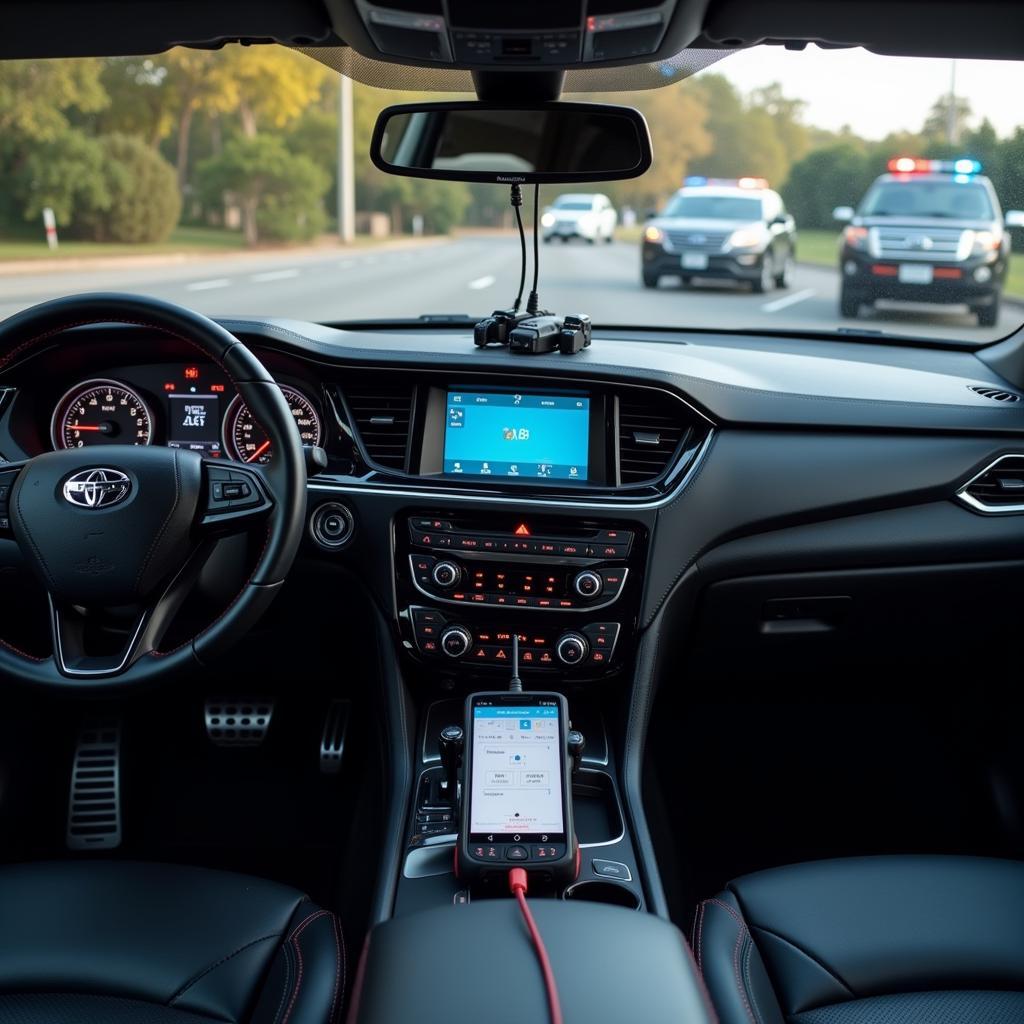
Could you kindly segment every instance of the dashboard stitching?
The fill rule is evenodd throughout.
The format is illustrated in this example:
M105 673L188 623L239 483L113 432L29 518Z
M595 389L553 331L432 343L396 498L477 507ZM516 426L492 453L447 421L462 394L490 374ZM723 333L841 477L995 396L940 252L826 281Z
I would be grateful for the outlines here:
M754 395L776 400L796 399L817 402L829 402L910 409L920 407L970 410L984 413L997 412L1021 414L1022 410L1001 406L997 407L963 403L917 402L806 394L798 392L764 390L721 382L670 371L650 369L641 370L602 363L584 363L578 368L583 371L595 370L615 376L624 376L646 380L654 373L671 380L684 390L687 385L697 385L735 393ZM311 345L335 357L347 355L366 356L379 361L382 352L365 348L346 348L342 354L333 349L329 343L308 337L264 321L227 320L222 322L222 326L228 323L240 325L240 329L255 327ZM437 353L418 353L415 358L421 362L425 361L442 366L450 366L450 362L445 355ZM556 369L549 363L533 363L549 370ZM414 364L398 363L403 368L419 368ZM490 362L486 370L491 371L496 367ZM474 368L460 365L459 370Z

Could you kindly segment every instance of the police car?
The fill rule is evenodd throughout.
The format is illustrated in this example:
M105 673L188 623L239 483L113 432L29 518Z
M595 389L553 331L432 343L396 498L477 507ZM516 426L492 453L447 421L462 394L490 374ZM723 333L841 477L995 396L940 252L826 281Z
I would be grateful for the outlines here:
M642 245L642 280L645 287L656 288L662 276L680 276L684 285L697 278L719 278L748 283L756 293L784 286L795 254L796 236L794 220L786 211L781 197L762 178L716 179L688 177L661 214L652 218L645 228Z
M937 160L900 157L889 161L888 172L876 179L856 209L838 206L832 215L845 224L840 253L840 315L855 318L862 307L879 299L966 304L984 327L998 323L1000 299L1008 267L1010 240L1006 227L1024 227L1024 211L1008 211L1004 217L992 182L981 174L981 163L973 159Z

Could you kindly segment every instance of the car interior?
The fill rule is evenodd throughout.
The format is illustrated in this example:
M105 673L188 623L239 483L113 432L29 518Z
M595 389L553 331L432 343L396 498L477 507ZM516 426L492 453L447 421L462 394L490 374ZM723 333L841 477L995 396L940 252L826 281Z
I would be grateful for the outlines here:
M541 305L545 269L572 249L549 247L537 281L538 187L574 194L644 174L658 156L641 113L600 102L601 91L657 89L733 52L755 48L1008 61L1024 58L1024 6L1000 0L779 0L259 0L11 1L3 6L0 61L152 54L176 48L289 47L361 83L459 95L458 100L387 107L376 124L368 157L395 178L491 183L523 232L520 301L488 316L321 322L239 309L222 318L127 290L52 295L0 323L0 1024L425 1023L1011 1024L1024 1021L1024 759L1012 691L1024 573L1024 327L983 345L972 337L653 324L625 308L617 325Z

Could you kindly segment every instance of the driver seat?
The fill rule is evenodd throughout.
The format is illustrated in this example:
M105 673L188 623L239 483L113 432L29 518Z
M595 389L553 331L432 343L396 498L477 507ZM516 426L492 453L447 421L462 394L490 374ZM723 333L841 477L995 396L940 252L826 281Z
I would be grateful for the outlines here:
M332 913L313 904L301 892L266 880L202 868L130 862L79 861L0 866L0 1024L332 1024L339 1015L345 979L345 951L339 922Z

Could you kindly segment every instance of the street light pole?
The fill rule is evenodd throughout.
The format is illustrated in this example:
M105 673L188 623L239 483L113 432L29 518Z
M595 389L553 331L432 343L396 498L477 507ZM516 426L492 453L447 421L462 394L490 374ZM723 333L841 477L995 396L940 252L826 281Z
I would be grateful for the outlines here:
M959 119L957 106L956 85L956 79L957 63L956 59L952 59L950 69L950 84L947 114L947 141L950 145L954 145L958 142L959 127L958 123Z
M338 183L337 192L337 214L339 239L344 243L351 243L355 236L354 156L353 137L353 95L352 80L342 73L339 83Z

